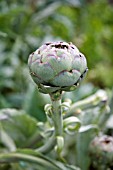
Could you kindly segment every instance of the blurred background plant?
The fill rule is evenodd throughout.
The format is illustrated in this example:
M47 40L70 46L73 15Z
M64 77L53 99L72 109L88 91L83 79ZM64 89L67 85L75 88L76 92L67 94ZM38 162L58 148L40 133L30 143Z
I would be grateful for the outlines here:
M1 115L0 119L3 130L1 131L5 139L0 141L0 151L5 153L5 147L12 151L16 148L32 147L35 148L41 146L43 142L36 142L42 138L39 134L37 141L37 128L35 125L38 121L46 122L46 117L44 111L44 105L51 102L48 96L38 93L38 90L30 78L27 63L29 54L45 42L61 40L69 42L71 41L85 54L88 61L89 72L88 73L87 78L82 86L78 89L76 91L64 94L63 99L69 98L72 100L72 104L76 103L78 100L82 100L96 92L100 88L105 89L108 97L104 102L98 101L95 106L92 106L90 101L88 106L81 108L81 104L78 108L77 113L80 111L79 117L83 126L89 126L79 134L76 134L72 141L66 135L67 142L64 154L69 163L76 164L81 167L82 170L88 170L90 163L88 153L88 149L92 136L96 136L97 128L93 125L98 125L103 133L110 135L113 133L112 120L113 107L112 104L113 102L111 90L113 86L113 37L113 5L112 0L34 0L0 0L0 103ZM24 168L27 170L35 169L35 167L24 166L23 162L19 165L12 165L12 169L20 170ZM5 118L3 113L5 108L13 108L17 109L14 117L10 119L9 111L5 110ZM109 105L111 109L109 113L104 106ZM10 165L0 167L7 170L10 168ZM25 113L18 113L18 110L24 110ZM4 143L8 138L9 144ZM16 124L13 122L21 122L20 124ZM14 110L10 111L12 116ZM79 142L85 140L84 144ZM81 109L86 110L81 112ZM88 117L85 117L87 113ZM28 127L28 122L29 124L29 130Z

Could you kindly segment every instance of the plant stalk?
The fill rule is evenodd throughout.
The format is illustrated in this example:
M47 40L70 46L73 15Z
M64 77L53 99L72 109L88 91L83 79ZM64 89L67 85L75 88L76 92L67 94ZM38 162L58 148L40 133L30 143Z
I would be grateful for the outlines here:
M57 93L51 93L50 95L52 103L52 112L51 117L53 121L54 125L54 129L55 129L53 134L51 138L41 147L35 150L44 154L45 154L49 152L53 149L56 144L56 136L62 136L63 130L63 120L61 106L61 93L59 92L55 92Z
M54 98L53 94L52 96L51 94L52 108L52 119L54 123L55 132L55 136L62 136L63 130L63 119L62 115L61 102L61 93L60 96L58 98Z

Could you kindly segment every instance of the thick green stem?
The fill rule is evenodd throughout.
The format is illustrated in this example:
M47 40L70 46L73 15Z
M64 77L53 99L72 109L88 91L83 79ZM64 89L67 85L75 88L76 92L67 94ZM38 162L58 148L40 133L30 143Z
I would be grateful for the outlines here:
M51 95L52 105L52 118L54 123L55 131L55 135L58 136L62 136L62 135L63 129L62 131L63 127L63 120L61 106L61 95L56 99L52 96L54 95Z
M45 154L49 152L53 149L56 144L56 136L62 136L63 130L63 120L61 106L61 93L59 92L55 92L57 93L51 93L50 95L52 103L52 119L54 124L54 128L55 130L52 137L45 143L46 144L36 150L37 151Z

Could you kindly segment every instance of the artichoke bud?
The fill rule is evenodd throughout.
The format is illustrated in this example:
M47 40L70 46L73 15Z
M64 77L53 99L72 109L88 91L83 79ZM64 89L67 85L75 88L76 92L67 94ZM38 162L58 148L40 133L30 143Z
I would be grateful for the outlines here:
M71 91L76 89L79 84L79 83L83 78L88 70L87 66L87 62L85 56L81 53L79 51L77 47L71 43L61 42L53 42L49 43L46 43L43 45L29 56L28 63L29 68L31 76L34 81L38 86L39 87L39 91L43 93L53 93L57 91Z
M112 170L113 168L113 137L111 136L106 135L102 135L102 136L95 137L92 141L90 145L90 151L91 165L91 169L98 170L108 170L106 169Z

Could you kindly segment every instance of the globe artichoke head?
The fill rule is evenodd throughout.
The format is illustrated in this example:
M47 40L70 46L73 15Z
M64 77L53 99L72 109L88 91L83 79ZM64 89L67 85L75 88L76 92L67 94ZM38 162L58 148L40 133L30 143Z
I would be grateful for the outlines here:
M87 62L85 56L78 50L76 46L71 43L61 42L53 42L49 43L46 43L43 45L29 56L28 62L29 70L30 68L30 73L34 81L42 91L46 93L44 89L45 89L45 87L51 91L61 90L65 90L69 91L73 89L73 87L77 86L77 85L81 80L84 76L88 69L87 68Z
M113 168L113 138L112 136L104 135L100 135L102 136L97 136L91 141L89 149L89 153L91 162L91 169L98 170L112 170Z

